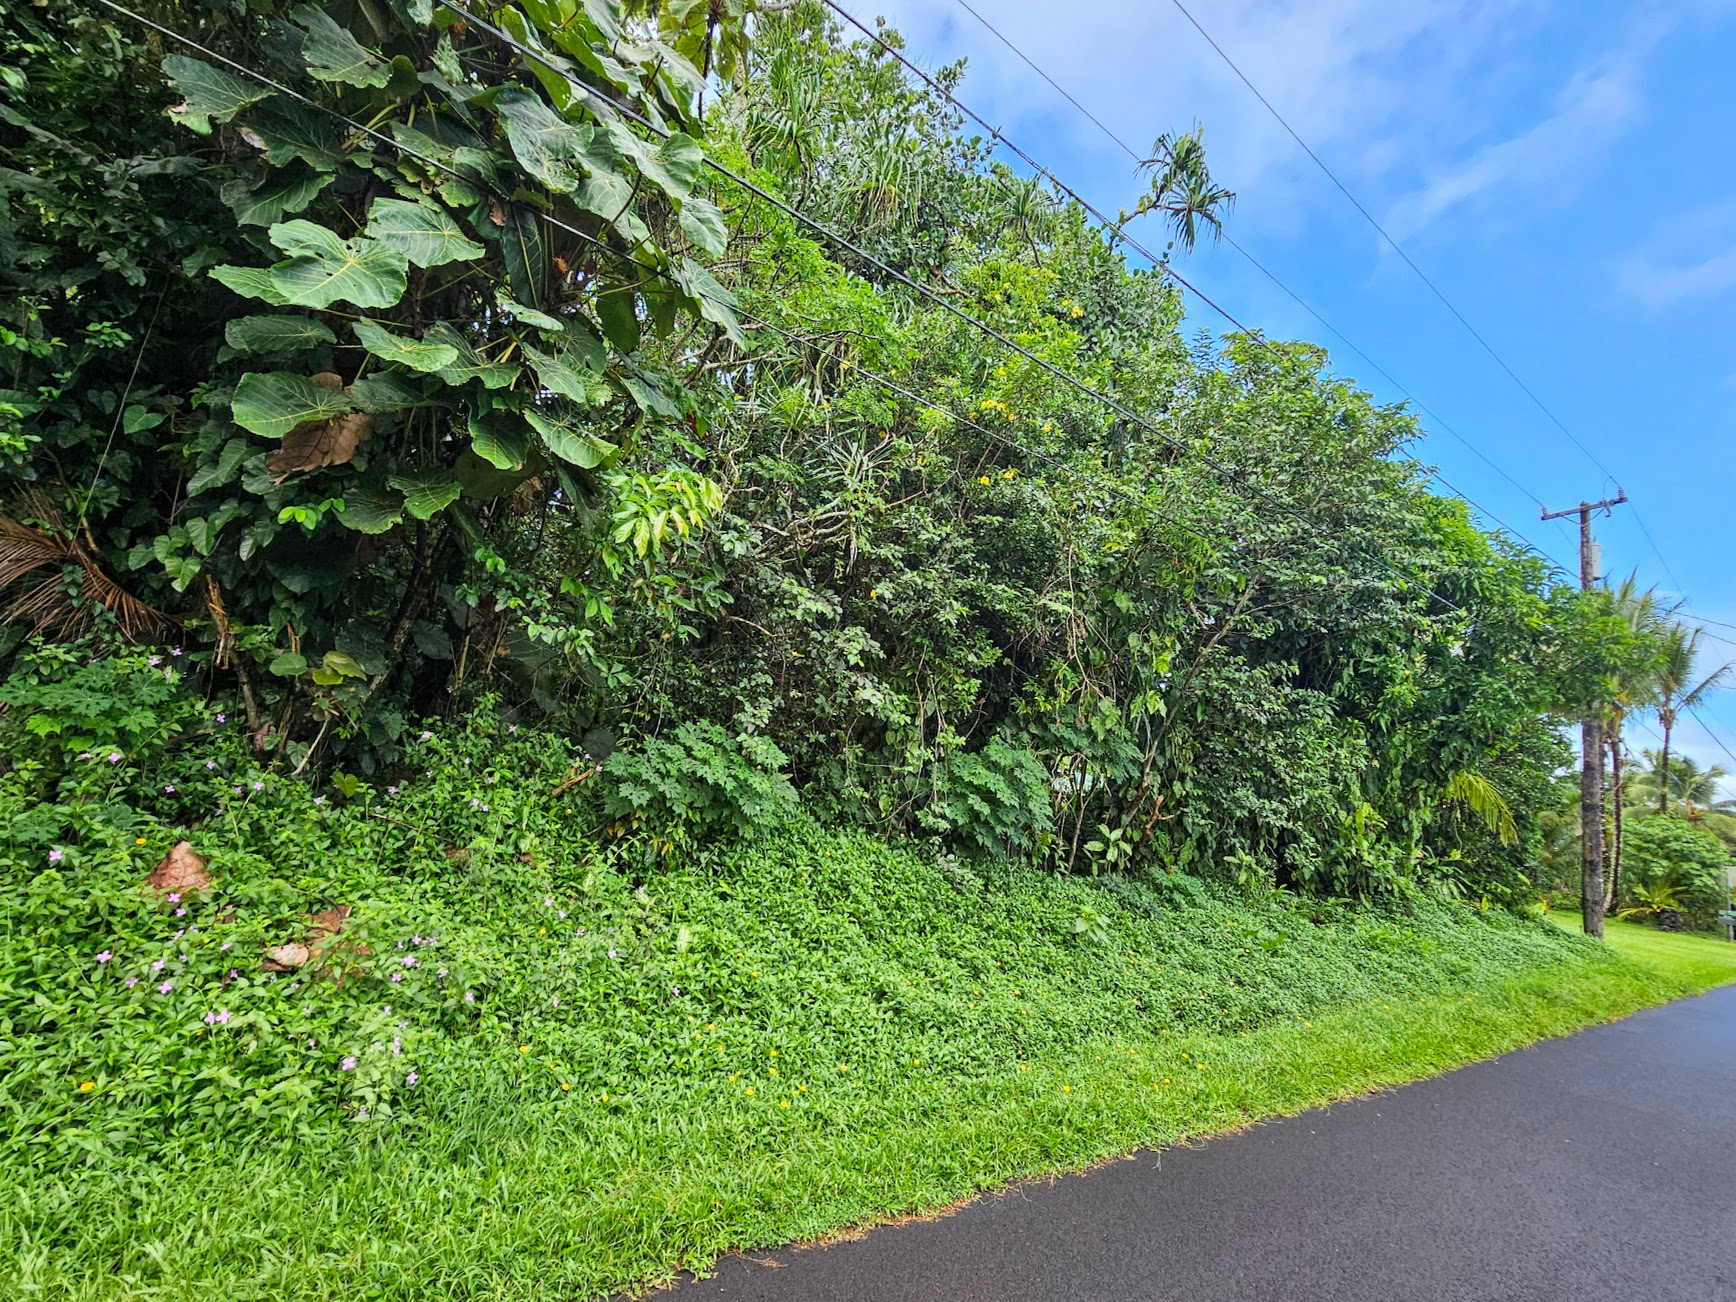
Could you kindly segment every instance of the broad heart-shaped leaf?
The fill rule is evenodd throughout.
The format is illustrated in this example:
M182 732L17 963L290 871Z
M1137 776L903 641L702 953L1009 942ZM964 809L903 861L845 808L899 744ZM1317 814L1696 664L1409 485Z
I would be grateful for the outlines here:
M522 417L516 413L499 410L470 415L468 424L472 447L477 455L499 470L520 470L527 464L531 453L530 431Z
M541 97L528 90L514 87L503 91L494 101L494 110L502 120L514 156L527 171L551 191L568 194L578 188L584 176L601 168L601 160L589 153L595 130L590 124L575 125L559 115Z
M525 411L524 416L541 435L550 452L565 461L582 469L592 469L602 465L618 453L619 449L616 445L566 423L555 412L546 412L533 407Z
M468 449L459 455L453 467L454 474L460 485L463 496L477 500L489 500L509 494L530 475L526 468L499 469Z
M691 242L712 257L721 256L727 247L727 230L723 216L717 206L701 196L693 195L682 201L678 217L680 228Z
M353 324L352 331L368 352L384 361L399 363L413 370L426 373L438 373L458 360L458 350L448 343L420 341L391 333L374 322L364 319Z
M631 353L639 344L640 328L631 290L616 289L601 294L596 301L596 310L605 336L621 353Z
M548 258L543 227L539 212L528 204L512 203L506 205L505 220L500 239L503 260L507 268L509 284L515 298L534 307L540 306L547 293Z
M345 156L330 115L305 105L280 98L264 104L250 116L248 129L264 148L268 161L278 167L298 158L318 171L335 171L343 165Z
M308 33L302 49L304 59L311 74L321 80L358 87L384 87L391 78L391 66L358 43L353 36L321 10L310 4L301 4L291 11L290 18Z
M378 372L355 381L350 388L350 395L360 410L377 415L386 414L409 408L444 405L444 399L429 393L426 387L415 387L404 372Z
M301 315L259 315L232 319L225 326L225 337L229 346L241 352L264 353L298 351L335 343L336 339L331 330L319 321Z
M258 188L250 188L246 181L237 178L223 184L220 195L242 225L269 226L282 220L285 215L300 212L333 179L334 173L311 170L299 164L273 172Z
M673 277L682 290L693 300L701 316L720 326L731 340L740 346L745 340L735 313L736 301L733 295L718 282L705 267L691 258L684 256L672 272Z
M563 352L558 355L545 354L521 340L520 347L544 387L582 406L597 405L607 400L609 389L602 383L600 374L587 369L584 356Z
M336 517L344 526L361 533L375 535L386 533L402 521L405 501L395 494L354 489L343 498L343 509Z
M367 235L400 251L415 265L426 268L450 262L471 260L483 256L485 248L466 237L455 217L431 206L382 197L375 200L369 211Z
M450 471L442 469L424 472L414 476L396 475L389 477L387 484L405 494L404 509L416 519L427 520L438 514L457 500L461 492L460 484Z
M534 327L546 333L561 334L565 332L566 326L563 321L533 308L529 308L502 294L497 294L500 308L505 311L512 320Z
M673 132L657 147L639 138L622 121L610 120L605 125L609 141L620 155L632 159L643 177L677 202L687 197L704 158L703 150L695 139L680 132Z
M232 414L236 424L254 433L271 438L282 438L302 424L327 421L351 411L355 405L347 394L318 384L305 376L282 372L250 373L242 376L232 400Z
M271 269L272 284L288 303L322 309L339 300L361 307L388 307L396 304L406 291L406 258L402 252L383 243L365 238L345 241L328 228L306 220L298 219L270 227L269 238L290 257Z
M227 122L240 110L272 94L269 88L259 83L243 79L198 60L179 55L168 55L162 62L163 70L176 90L184 97L184 102L171 108L168 114L199 134L208 136L213 122Z
M224 265L211 268L209 275L239 295L260 299L274 306L285 306L288 301L273 283L269 269Z
M445 322L439 322L424 331L424 342L448 345L456 350L457 356L455 361L437 372L450 384L456 386L478 378L487 389L499 389L510 385L520 373L520 368L513 364L485 361L455 329Z

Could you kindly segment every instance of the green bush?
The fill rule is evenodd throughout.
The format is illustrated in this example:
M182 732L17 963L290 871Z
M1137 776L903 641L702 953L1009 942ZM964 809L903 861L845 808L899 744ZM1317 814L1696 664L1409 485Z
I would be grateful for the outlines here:
M930 827L947 835L949 842L963 852L985 856L1027 859L1043 854L1054 834L1050 777L1033 753L996 741L977 752L950 755L940 770L934 807L927 812Z
M1639 904L1652 886L1674 886L1680 909L1700 925L1709 925L1715 912L1729 906L1730 899L1723 872L1730 856L1716 835L1674 815L1651 815L1627 823L1624 842L1623 904Z
M605 819L627 830L651 835L665 848L687 847L719 835L740 837L792 815L797 806L796 792L783 772L788 757L770 740L754 736L731 737L714 723L699 722L680 725L670 738L646 738L640 750L617 750L598 768L604 777L602 807Z

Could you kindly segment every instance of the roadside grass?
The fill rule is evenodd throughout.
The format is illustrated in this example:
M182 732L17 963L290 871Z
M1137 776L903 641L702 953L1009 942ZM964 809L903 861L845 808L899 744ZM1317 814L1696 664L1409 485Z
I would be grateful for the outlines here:
M1665 932L1640 924L1609 918L1605 922L1605 941L1609 948L1637 964L1703 989L1736 980L1736 944L1724 939L1721 932ZM1548 918L1571 934L1580 933L1582 922L1579 913L1551 911Z
M317 1131L291 1143L201 1143L150 1162L19 1180L0 1200L0 1262L9 1295L72 1299L580 1299L665 1281L683 1269L701 1270L723 1253L821 1237L900 1215L934 1211L1011 1180L1079 1169L1138 1148L1203 1136L1425 1076L1736 979L1736 945L1728 960L1712 941L1618 925L1607 949L1537 929L1512 932L1510 944L1549 940L1512 973L1483 966L1443 988L1420 992L1411 973L1391 970L1343 1004L1236 1028L1128 1023L1119 1034L1090 1034L990 1066L969 1058L952 1068L887 1053L853 1073L821 1055L786 1054L781 1077L762 1059L752 1076L666 1089L648 1080L626 1100L555 1095L477 1063L456 1060L429 1073L429 1091L391 1127ZM948 1010L962 1039L981 1032L962 1003Z

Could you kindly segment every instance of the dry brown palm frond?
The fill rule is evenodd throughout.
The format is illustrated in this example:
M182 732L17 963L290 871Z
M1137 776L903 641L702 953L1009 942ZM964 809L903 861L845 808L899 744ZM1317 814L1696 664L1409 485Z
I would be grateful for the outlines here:
M40 527L0 512L0 592L20 589L0 613L0 620L29 624L32 634L70 639L91 629L98 608L106 609L114 618L115 625L127 640L140 641L166 636L173 626L174 619L127 592L105 571L97 557L66 530L51 502L35 492L23 498L23 516L43 522Z

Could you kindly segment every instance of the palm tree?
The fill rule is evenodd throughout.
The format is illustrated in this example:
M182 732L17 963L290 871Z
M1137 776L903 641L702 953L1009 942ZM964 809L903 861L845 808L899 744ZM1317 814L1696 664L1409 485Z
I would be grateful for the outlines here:
M1210 227L1214 238L1222 233L1221 213L1234 206L1235 193L1215 183L1205 162L1203 127L1196 125L1192 131L1178 135L1164 133L1153 143L1152 156L1139 162L1140 174L1153 173L1150 193L1140 199L1132 214L1122 214L1122 222L1151 211L1164 212L1171 227L1173 240L1190 252L1194 249L1201 222Z
M1673 728L1680 711L1694 709L1722 684L1733 668L1730 662L1722 664L1692 687L1687 686L1694 677L1702 630L1690 630L1681 624L1672 624L1666 633L1662 656L1655 675L1656 707L1663 734L1659 770L1667 775L1670 770L1670 750ZM1668 796L1667 783L1661 786L1658 795L1658 813L1665 812Z
M1622 734L1626 717L1636 710L1652 706L1660 697L1659 673L1654 663L1635 675L1619 675L1610 683L1605 705L1605 736L1611 764L1612 833L1609 840L1611 870L1608 878L1606 907L1618 899L1625 834L1624 759L1626 752ZM1668 619L1673 610L1660 607L1654 587L1639 591L1636 570L1621 582L1612 595L1615 608L1635 633L1664 639L1675 627Z

